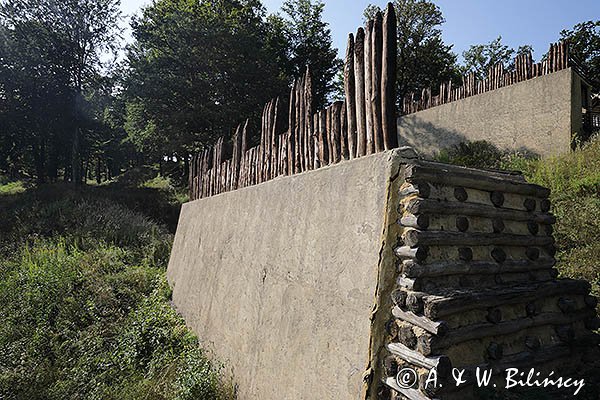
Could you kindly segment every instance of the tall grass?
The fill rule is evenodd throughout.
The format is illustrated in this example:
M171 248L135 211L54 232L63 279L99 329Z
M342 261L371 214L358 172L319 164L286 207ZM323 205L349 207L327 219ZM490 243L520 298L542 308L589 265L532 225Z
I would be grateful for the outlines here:
M0 356L0 400L37 399L224 399L232 397L230 388L222 383L219 366L209 361L199 346L198 341L169 304L170 290L164 277L173 236L164 225L124 205L128 200L120 202L98 196L102 191L56 191L56 187L47 187L11 196L0 208L0 217L3 222L0 234ZM120 199L128 194L123 188Z

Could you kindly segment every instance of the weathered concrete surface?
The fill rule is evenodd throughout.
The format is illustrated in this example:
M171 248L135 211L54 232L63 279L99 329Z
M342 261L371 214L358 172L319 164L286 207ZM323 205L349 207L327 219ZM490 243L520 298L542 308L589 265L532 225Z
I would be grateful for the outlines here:
M412 146L425 156L433 156L441 150L464 141L487 140L502 149L511 150L524 150L544 156L562 154L571 150L571 136L581 131L581 81L578 75L570 68L561 71L453 102L401 117L398 119L400 145Z
M183 206L168 270L175 305L201 339L203 346L212 349L217 359L231 367L241 400L363 399L363 375L373 357L368 349L380 346L376 341L371 343L371 319L378 290L378 271L386 254L390 253L386 268L394 269L390 246L385 246L386 225L397 225L386 216L391 177L397 175L399 160L398 151L378 154L295 176L281 178L259 185L196 201Z

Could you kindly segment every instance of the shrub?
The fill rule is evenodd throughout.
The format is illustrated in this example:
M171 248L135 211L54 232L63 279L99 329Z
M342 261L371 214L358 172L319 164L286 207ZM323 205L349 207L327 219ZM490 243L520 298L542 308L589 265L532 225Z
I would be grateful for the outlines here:
M447 149L441 151L437 158L439 161L462 166L469 167L495 169L500 168L503 153L490 143L486 141L476 141L474 142L462 142Z

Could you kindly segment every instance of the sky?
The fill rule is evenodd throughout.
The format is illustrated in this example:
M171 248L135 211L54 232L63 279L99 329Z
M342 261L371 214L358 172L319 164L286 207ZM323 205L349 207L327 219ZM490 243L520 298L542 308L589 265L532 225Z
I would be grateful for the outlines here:
M441 26L445 43L454 45L454 52L459 55L471 45L487 43L501 35L504 44L516 49L521 45L530 44L534 49L534 59L538 60L548 49L550 43L558 40L560 30L572 28L576 24L583 21L600 19L600 0L505 0L501 1L489 0L435 0L447 21ZM363 24L363 11L368 4L384 5L388 2L384 0L322 0L325 4L324 20L330 24L334 45L338 49L340 57L344 56L348 33L353 32ZM122 0L123 13L129 16L137 13L142 6L150 4L151 0ZM262 0L270 14L279 11L283 0ZM131 35L126 32L125 37L130 41Z

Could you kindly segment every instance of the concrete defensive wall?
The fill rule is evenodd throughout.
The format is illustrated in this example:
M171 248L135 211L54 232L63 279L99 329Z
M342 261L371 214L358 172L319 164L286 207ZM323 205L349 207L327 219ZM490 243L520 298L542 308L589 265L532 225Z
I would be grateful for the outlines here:
M280 178L258 185L185 204L181 215L168 272L174 291L173 301L188 323L215 352L218 358L231 366L240 391L240 399L364 399L363 376L369 367L372 319L377 308L379 274L394 270L393 243L388 243L388 225L394 226L397 211L392 206L401 160L397 151L378 154L303 174Z
M407 148L383 152L291 176L281 176L266 182L184 204L167 273L175 306L217 360L224 362L239 388L239 400L360 399L475 399L473 380L458 388L446 383L452 366L472 372L478 366L501 371L507 367L536 367L543 371L560 367L560 374L583 374L583 366L598 356L597 337L590 331L599 327L593 298L586 282L556 279L550 207L547 189L526 183L519 174L469 169L420 160ZM399 386L398 373L407 367L416 372L414 384L409 388ZM425 387L427 375L435 369L445 387Z
M398 120L399 145L412 146L417 149L424 155L433 156L441 151L461 142L485 140L504 150L515 151L525 151L543 156L563 154L570 151L573 138L583 135L582 99L586 94L582 87L582 79L571 67L553 73L526 80L475 95L467 97L402 116Z

